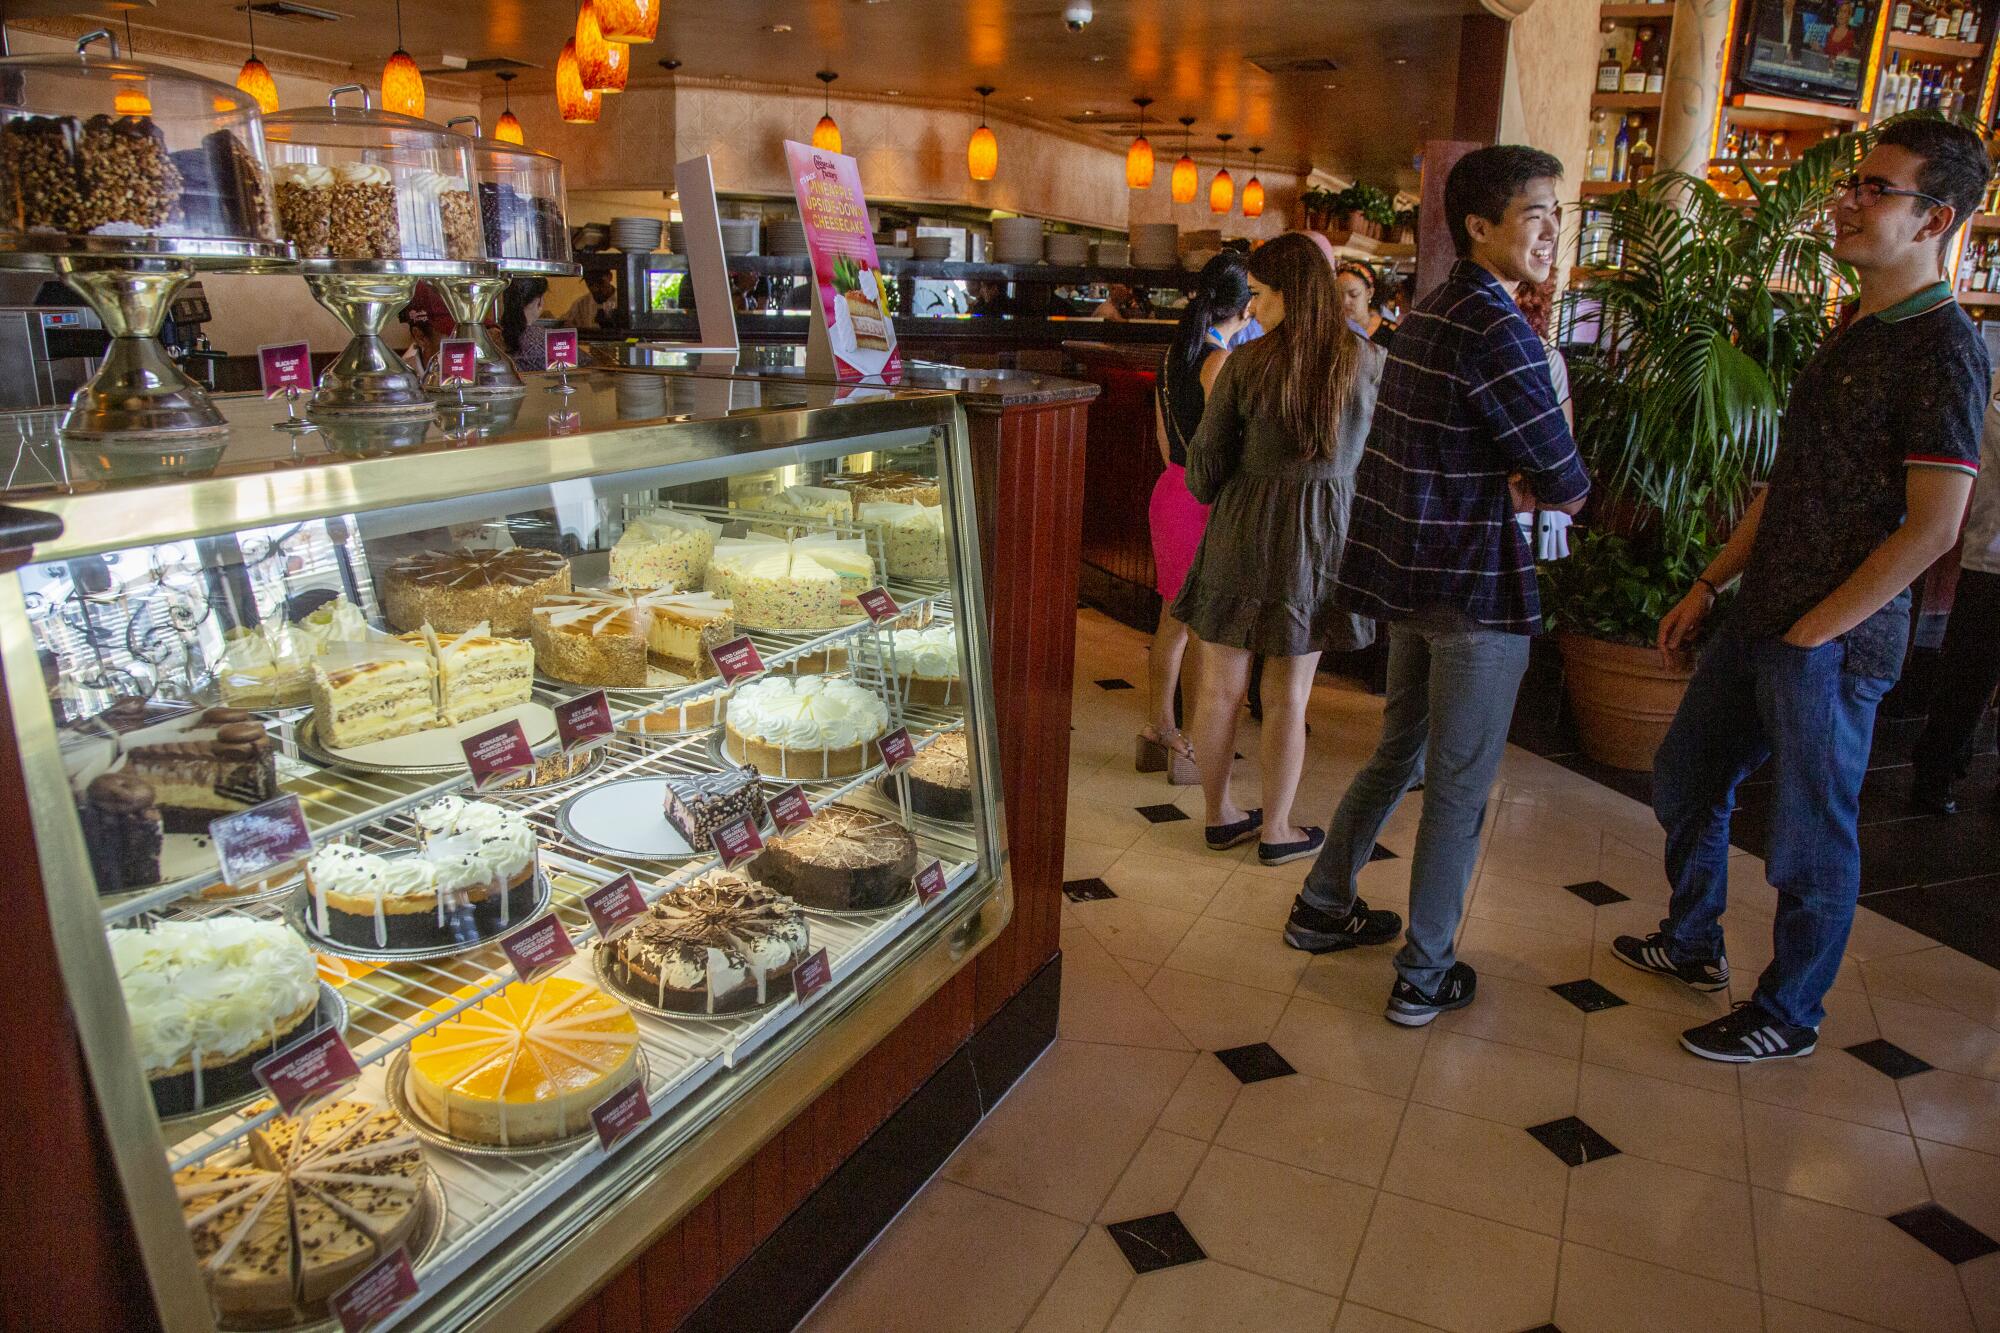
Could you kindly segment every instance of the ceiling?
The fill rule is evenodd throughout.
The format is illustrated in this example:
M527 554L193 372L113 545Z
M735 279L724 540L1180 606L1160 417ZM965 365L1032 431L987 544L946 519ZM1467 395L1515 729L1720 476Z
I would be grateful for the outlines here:
M814 87L815 70L839 71L839 91L962 100L981 82L995 85L994 105L1021 116L1084 125L1107 122L1120 143L1128 136L1134 95L1154 97L1148 120L1177 134L1176 118L1193 114L1195 143L1212 147L1217 132L1233 132L1235 150L1261 143L1274 165L1304 164L1381 183L1413 183L1412 159L1421 138L1450 131L1460 15L1480 11L1478 0L1093 0L1094 19L1081 34L1065 29L1063 0L667 0L659 41L634 51L637 74L663 58L678 58L683 74ZM474 61L502 57L548 68L571 29L574 11L566 0L406 0L402 17L405 46L428 68L448 55ZM394 0L299 0L342 16L335 23L257 22L260 46L368 66L386 56L396 33ZM131 8L134 24L239 42L245 29L239 0L164 0ZM126 6L15 0L9 9L24 12L112 15ZM1286 72L1288 64L1321 61L1336 67Z

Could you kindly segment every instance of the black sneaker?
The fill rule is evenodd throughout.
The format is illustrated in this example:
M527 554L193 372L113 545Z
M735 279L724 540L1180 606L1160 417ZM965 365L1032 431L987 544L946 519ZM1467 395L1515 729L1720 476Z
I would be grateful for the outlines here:
M1389 1021L1408 1027L1427 1025L1440 1013L1465 1007L1473 1001L1476 988L1476 973L1472 967L1457 961L1449 968L1432 995L1426 995L1411 983L1399 977L1392 990L1385 1013Z
M1698 991L1711 992L1725 989L1730 981L1730 971L1725 957L1708 960L1690 960L1677 963L1670 958L1668 937L1661 931L1642 938L1620 935L1612 943L1614 955L1629 966L1675 979Z
M1706 1059L1734 1063L1753 1063L1809 1056L1816 1048L1817 1030L1789 1025L1774 1018L1752 1000L1737 1004L1730 1014L1683 1032L1680 1043L1689 1051Z
M1290 947L1315 954L1331 952L1359 946L1372 946L1393 940L1402 930L1402 918L1392 911L1371 909L1358 896L1346 916L1336 916L1307 902L1302 895L1295 899L1284 934L1285 941Z
M1950 783L1936 783L1920 781L1913 787L1910 799L1911 813L1921 816L1952 816L1960 812L1960 806L1954 794Z

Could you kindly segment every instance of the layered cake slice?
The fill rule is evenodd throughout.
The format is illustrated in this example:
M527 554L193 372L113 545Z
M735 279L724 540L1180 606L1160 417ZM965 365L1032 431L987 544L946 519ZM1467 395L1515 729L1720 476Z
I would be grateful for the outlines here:
M320 939L365 949L433 948L485 939L526 918L537 898L538 842L530 821L506 807L447 796L415 812L422 843L401 855L385 855L345 844L328 844L313 854L306 867L307 909L311 931Z
M895 819L850 805L834 804L815 813L811 819L771 839L749 870L757 879L807 907L835 911L880 909L909 897L919 857L912 835Z
M795 555L789 548L778 548L737 564L729 583L738 623L765 629L831 629L843 623L843 583L840 574L807 555Z
M385 619L398 631L415 631L426 625L442 633L463 633L484 622L492 634L518 636L528 633L530 610L539 600L572 587L568 561L553 552L529 548L494 550L460 548L449 551L423 552L399 559L382 574L381 589Z
M911 808L917 813L933 819L962 823L971 821L973 813L972 779L965 731L959 730L938 737L923 749L903 772L908 778Z
M150 785L166 833L203 833L214 820L275 798L278 792L274 745L261 722L247 711L214 707L194 717L128 735L123 742L124 758L120 771Z
M666 669L690 680L703 680L719 674L712 658L713 649L738 637L732 601L710 593L692 592L669 595L656 595L648 600L653 614L647 643L653 660Z
M390 642L364 645L342 645L314 661L312 699L315 712L315 732L321 743L341 750L420 731L436 724L436 675L431 655L420 646Z
M613 582L628 588L688 589L701 587L722 530L721 525L696 515L670 510L661 510L635 517L620 535L610 554L610 575Z
M696 852L707 852L713 845L714 832L745 817L761 828L766 819L767 809L756 768L744 765L716 773L676 773L665 778L664 816Z
M738 503L739 508L769 515L812 520L852 520L854 500L849 493L835 487L796 485L775 492L747 497ZM791 536L799 529L796 523L753 523L753 530L783 537Z
M943 509L913 504L885 503L869 503L859 506L858 520L880 535L888 572L895 577L941 581L949 575Z
M530 635L535 663L546 676L574 684L616 687L643 687L649 682L648 638L653 622L653 610L639 597L618 589L582 589L545 598L531 612Z
M439 721L448 727L530 700L536 656L534 646L518 639L505 639L482 633L483 626L455 636L426 632L437 670Z
M962 700L961 667L955 626L944 624L921 630L896 630L891 637L895 668L907 702L929 706L949 706Z
M725 598L734 597L736 578L745 566L777 552L788 552L789 547L785 539L752 532L743 538L723 538L716 543L703 583L707 591Z
M636 998L659 1009L698 1013L729 1013L767 1004L791 992L793 972L810 952L809 929L796 903L742 873L715 870L657 899L634 927L619 939L596 946L607 953L606 973Z
M794 564L807 560L834 573L840 582L841 600L838 623L850 623L867 618L858 597L879 583L879 574L865 539L813 536L798 539L792 544Z
M163 846L163 821L150 784L131 773L109 771L88 782L78 802L79 817L98 893L111 894L156 884L161 876L160 856Z

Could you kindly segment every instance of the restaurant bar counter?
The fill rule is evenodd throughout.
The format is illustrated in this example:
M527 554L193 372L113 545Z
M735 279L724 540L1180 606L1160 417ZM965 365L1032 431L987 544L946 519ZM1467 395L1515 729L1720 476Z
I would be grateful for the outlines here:
M837 387L771 366L708 363L531 377L528 399L462 409L447 399L432 423L295 426L279 402L223 397L228 434L175 452L60 442L53 412L17 413L0 512L0 650L8 709L0 816L19 829L15 920L0 959L29 984L5 1045L19 1075L5 1101L56 1225L6 1237L10 1267L36 1274L38 1326L184 1329L315 1327L408 1259L417 1290L387 1325L401 1328L598 1326L604 1302L641 1292L653 1327L679 1325L864 1143L988 1034L987 1059L1016 1073L1052 1035L1064 805L1039 774L1064 772L1086 386L957 383L933 369L901 387ZM265 1095L327 1029L342 1031L360 1071L285 1115ZM468 763L526 741L535 763L475 790ZM724 870L742 821L761 830L762 850ZM579 722L601 690L608 735ZM311 842L285 849L294 808Z

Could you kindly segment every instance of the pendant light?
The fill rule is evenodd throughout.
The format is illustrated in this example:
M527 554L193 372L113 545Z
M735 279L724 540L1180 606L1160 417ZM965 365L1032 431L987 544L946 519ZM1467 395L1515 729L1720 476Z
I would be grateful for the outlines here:
M986 124L986 100L995 89L990 86L982 85L975 89L981 95L981 122L970 137L967 148L967 162L970 179L976 182L992 181L996 174L998 153L997 138Z
M1171 178L1172 201L1176 203L1189 203L1194 200L1198 185L1198 170L1188 148L1188 132L1196 121L1194 116L1184 116L1178 119L1183 127L1184 141L1182 157L1175 164Z
M622 93L626 88L630 70L630 48L625 44L606 41L608 75L596 90L605 94Z
M1126 179L1129 188L1137 190L1149 189L1153 181L1155 166L1153 149L1144 132L1145 110L1154 101L1149 97L1138 97L1133 99L1139 110L1139 126L1138 135L1129 147L1126 162Z
M560 52L556 73L556 95L561 119L567 123L588 124L597 122L601 113L602 95L585 87L580 73L575 40L570 38Z
M1211 181L1209 196L1209 206L1212 213L1219 215L1226 215L1231 212L1234 200L1234 183L1227 166L1228 143L1234 137L1232 133L1220 133L1217 137L1222 147L1223 163Z
M602 34L608 42L626 44L649 44L656 39L661 16L661 0L597 0L596 11Z
M400 11L400 0L396 0L397 46L385 66L382 81L382 98L384 109L418 118L425 114L425 91L421 73L414 60L404 48Z
M1252 157L1253 174L1243 188L1242 201L1242 210L1244 218L1251 219L1260 217L1264 209L1265 201L1265 190L1255 172L1256 157L1263 151L1262 146L1253 146L1248 150Z
M267 66L257 57L254 33L254 7L246 4L245 11L249 29L250 54L241 67L235 81L235 86L254 100L265 115L278 110L279 102L274 80Z
M830 85L839 76L835 72L823 70L816 73L815 77L823 83L823 114L814 129L811 138L811 144L815 149L837 154L843 151L843 141L838 125L830 113Z
M495 125L493 136L498 141L519 145L525 145L525 137L521 123L511 110L509 86L517 75L513 70L498 71L497 77L503 82L503 112Z
M585 89L595 91L603 90L613 79L612 58L596 14L594 0L581 0L577 14L574 39L581 80Z

